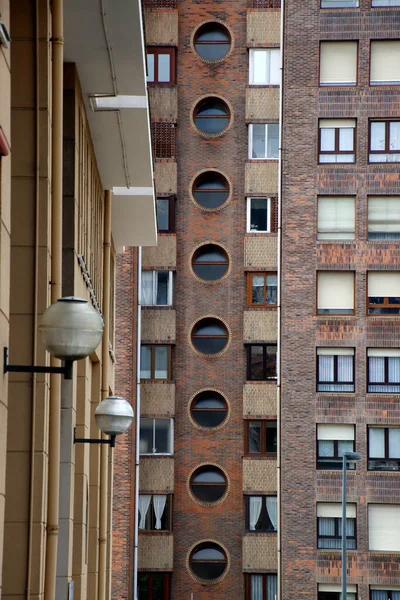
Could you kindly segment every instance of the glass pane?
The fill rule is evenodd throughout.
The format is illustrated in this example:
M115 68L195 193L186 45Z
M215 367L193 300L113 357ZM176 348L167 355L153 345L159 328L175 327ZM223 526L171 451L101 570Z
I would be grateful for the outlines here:
M140 421L140 454L151 454L153 451L153 419L141 418Z
M318 355L318 378L319 382L334 382L334 356L324 355Z
M197 276L207 281L213 281L221 278L226 272L228 268L228 263L224 264L214 264L216 265L208 264L194 264L193 269Z
M335 533L335 520L334 518L326 517L319 517L318 520L318 530L319 536L329 537L333 537Z
M270 49L270 64L269 85L280 85L280 49Z
M248 451L251 453L261 453L261 422L249 422L248 435L248 444L249 446Z
M265 426L266 426L266 453L277 453L277 427L276 422L267 422Z
M275 275L268 275L267 278L267 296L266 303L269 304L276 304L277 302L277 276Z
M154 82L154 54L147 54L147 72L148 70L147 81L150 82Z
M201 103L196 112L197 116L224 116L228 114L227 106L223 102L216 99L205 100L205 101Z
M170 453L171 451L170 437L171 431L171 419L155 419L155 453Z
M194 120L196 125L199 129L205 133L210 134L214 134L222 132L227 126L229 122L229 117L223 117L217 118L209 117L207 118L195 118Z
M159 232L164 231L169 231L169 199L157 198L157 227Z
M192 415L194 419L200 426L207 427L216 427L222 423L226 417L226 410L200 410L192 409Z
M147 573L143 573L139 572L138 575L138 592L139 600L150 600L149 597L149 574Z
M354 449L354 445L353 440L339 440L338 443L338 454L341 458L342 457L344 452L348 452L348 451L352 452Z
M192 560L225 560L225 557L222 551L217 548L214 544L212 546L204 544L204 546L193 554Z
M155 371L154 375L155 379L168 379L168 347L164 346L155 346Z
M194 402L193 407L197 409L212 408L221 409L226 407L225 401L220 397L216 395L216 393L209 392L205 392L198 396Z
M346 356L338 355L338 372L337 376L338 382L353 382L353 356Z
M168 293L169 271L157 271L156 274L156 305L168 305Z
M212 245L208 245L201 249L196 255L195 262L226 262L227 258L225 252L217 247Z
M170 60L171 58L169 54L158 54L158 82L162 83L164 82L168 83L171 79L170 72Z
M141 366L140 375L141 379L151 379L151 346L141 346L141 363L140 368Z
M260 84L267 83L267 50L253 50L252 54L253 64L253 68L252 73L253 77L251 83Z
M390 134L390 138L389 149L392 151L399 151L400 149L400 121L395 121L397 122L390 122L389 129Z
M400 381L400 357L389 357L388 360L388 379L390 383L399 383Z
M227 183L225 179L221 176L213 172L211 173L207 173L201 176L197 181L195 185L195 190L217 189L224 190L228 188Z
M203 26L198 33L196 37L196 41L206 42L208 41L219 42L223 41L229 42L229 37L228 33L222 26L215 23L210 23Z
M250 362L251 360L250 369L250 375L252 380L263 380L264 376L263 355L263 346L252 345L250 348Z
M263 576L261 575L250 575L251 598L251 600L263 600Z
M334 153L335 147L335 128L320 128L320 150L325 152L329 151Z
M214 319L204 319L196 328L195 334L204 336L207 335L226 335L226 331L223 325L221 325Z
M224 494L226 489L226 485L203 485L193 484L191 487L193 493L200 501L207 502L215 502L219 500Z
M207 469L201 471L197 473L193 476L192 481L198 483L216 483L225 484L225 478L223 474L219 470L215 469Z
M225 569L225 562L222 563L218 562L215 563L211 562L200 562L192 561L191 566L192 570L198 577L202 579L211 580L216 579L222 575Z
M394 458L399 459L400 457L400 428L398 429L393 428L389 429L389 458Z
M251 124L252 130L252 141L251 158L266 158L266 126L263 124Z
M197 52L203 59L215 61L222 58L226 55L230 48L230 43L222 43L216 44L212 43L208 44L200 43L196 43L195 48Z
M207 192L195 191L194 196L195 200L202 206L206 208L216 208L220 206L225 202L228 197L228 191L217 191Z
M371 122L370 135L371 139L370 140L370 149L377 151L385 149L385 122Z
M147 306L151 306L154 304L153 295L153 271L142 271L142 290L141 299L142 305Z
M369 457L376 458L385 458L385 434L383 428L369 428Z
M227 343L227 338L208 338L206 337L202 338L194 337L192 341L195 347L201 352L205 354L215 354L223 350Z
M334 455L334 441L332 440L319 440L318 443L318 455L321 457L333 457Z
M279 158L279 124L269 124L267 127L268 138L267 145L267 158Z
M250 198L250 218L249 229L252 231L268 231L268 198Z
M152 600L165 600L164 591L164 574L154 572L153 574L152 572L153 586L153 595Z
M266 351L266 366L265 379L272 379L276 378L277 374L276 361L276 350L277 350L276 346L267 346Z
M251 275L252 285L252 304L260 305L264 304L264 275Z
M353 151L354 147L354 128L339 128L339 151Z
M368 362L369 370L369 383L381 383L385 381L385 361L384 357L370 357Z

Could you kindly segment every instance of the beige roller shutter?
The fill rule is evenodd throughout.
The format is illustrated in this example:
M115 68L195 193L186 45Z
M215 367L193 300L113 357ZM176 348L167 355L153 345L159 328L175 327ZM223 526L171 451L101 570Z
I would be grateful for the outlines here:
M368 232L383 232L387 233L394 232L400 232L400 197L368 197Z
M321 42L320 47L320 83L323 85L355 85L357 78L357 42L343 42Z
M354 239L355 223L355 201L354 197L329 197L325 196L318 198L318 229L319 239L333 239L337 238L344 239Z
M317 424L317 440L354 440L354 425L350 424Z
M368 511L369 545L369 550L386 551L400 552L400 505L386 504L368 504Z
M355 351L354 352L354 348L334 347L329 348L325 347L318 347L317 350L317 355L354 355Z
M320 517L337 518L341 518L342 514L342 503L317 503L317 516ZM346 503L346 518L356 518L356 504L350 503Z
M322 128L355 128L356 124L356 120L354 119L320 119L319 123L319 127Z
M394 272L377 271L373 272L368 272L368 297L393 297L400 296L400 272Z
M400 83L400 40L392 40L388 41L371 41L371 56L370 77L370 84L396 84Z
M354 309L354 272L334 272L320 271L318 274L318 309Z
M400 357L400 349L394 348L371 348L367 350L368 357Z

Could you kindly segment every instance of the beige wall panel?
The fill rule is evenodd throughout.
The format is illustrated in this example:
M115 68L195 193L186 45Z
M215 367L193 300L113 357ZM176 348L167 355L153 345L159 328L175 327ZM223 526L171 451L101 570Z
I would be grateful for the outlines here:
M0 498L4 495L5 491L5 462L7 442L7 410L6 406L2 403L0 403L0 463ZM0 549L1 547L1 533L0 535ZM0 523L2 523L1 519ZM0 530L1 532L1 525Z
M138 568L144 570L151 570L155 569L166 570L171 570L173 567L173 536L171 535L156 536L148 535L139 535L139 547Z
M248 383L243 386L243 416L264 417L271 417L276 415L276 399L277 389L276 384L264 383L260 384L256 383Z
M279 88L270 88L256 87L247 88L246 93L246 120L251 122L254 119L279 119Z
M37 383L35 414L35 446L36 452L48 452L48 446L47 441L48 439L48 419L49 405L48 401L49 397L49 379L46 380L44 376L42 376L44 381Z
M7 544L7 549L3 557L3 600L9 593L11 599L17 598L23 600L26 598L26 576L28 529L28 523L6 522L4 530L4 540L12 540L12 543ZM40 554L39 550L36 554Z
M243 538L243 543L242 547L243 551L243 570L265 571L276 570L278 566L277 559L277 535L256 535L245 535Z
M175 384L157 383L148 383L146 382L141 384L141 415L155 416L159 417L164 416L170 417L175 415Z
M8 316L9 314L10 290L9 286L10 278L10 237L9 233L3 224L0 222L0 308L3 313ZM1 211L1 204L0 209Z
M5 136L9 145L11 145L10 124L10 115L9 111L11 94L10 83L10 73L9 54L9 50L6 51L0 50L0 79L1 83L0 88L0 115L1 119L0 123ZM1 19L3 22L3 13L1 13Z
M32 534L33 537L32 543L34 550L32 553L32 565L31 574L32 578L31 583L32 594L38 594L39 598L43 598L43 583L45 558L46 529L43 523L33 523ZM39 596L40 590L42 594Z
M176 121L178 118L178 103L177 86L166 86L149 86L148 90L151 119L154 120L172 119Z
M142 251L142 263L144 268L176 268L176 235L158 235L158 245L154 247L144 247Z
M152 11L150 12L145 12L145 23L146 43L149 45L154 45L165 44L174 46L178 45L178 11Z
M142 341L161 342L174 342L176 337L176 310L163 310L151 309L151 310L142 310Z
M13 246L11 255L12 261L12 270L11 293L10 302L12 306L12 310L13 314L33 314L33 298L32 291L34 283L34 248L25 246L23 247L17 247ZM24 225L27 225L25 220ZM23 277L20 276L23 272Z
M11 221L11 155L8 156L1 158L0 171L0 194L1 214L0 218L3 225L10 235ZM4 115L3 123L10 121L9 120L9 115ZM1 114L1 105L0 107L0 116Z
M30 452L12 452L8 451L7 456L6 483L6 495L7 499L6 508L6 517L8 522L27 522L29 517L30 480ZM16 472L19 476L15 477Z
M13 330L12 345L10 341L10 347L12 350L9 355L9 360L10 364L28 364L31 359L33 338L32 331L32 315L17 315L12 317L12 324ZM16 381L30 381L32 376L25 373L16 373L9 376L9 382L11 378Z
M148 458L141 458L140 463L140 483L139 487L141 492L171 492L174 488L174 458L156 458L150 457Z
M277 469L276 460L244 458L243 461L243 491L248 492L277 492Z
M13 131L12 148L13 152L12 159L12 176L34 176L33 168L35 153L35 111L30 110L12 110L12 125Z
M9 419L8 428L8 444L7 448L8 452L30 452L31 446L31 426L32 404L32 388L30 383L9 381L9 391L12 398L12 409L9 414L14 416Z
M277 237L269 235L264 236L252 235L249 234L244 241L244 248L245 254L244 261L245 267L254 267L267 270L277 270Z
M33 62L35 55L35 40L30 36L31 39L19 39L16 43L12 45L12 53L13 71L24 72L24 77L13 77L12 96L12 104L14 108L33 108L35 105L35 70L33 66ZM32 63L32 64L27 63L27 56Z
M170 162L166 163L154 162L154 171L155 185L157 194L177 194L177 162Z
M263 311L259 310L244 310L244 342L259 341L277 341L277 310L267 310Z
M278 161L274 161L264 162L249 162L245 164L245 194L249 196L252 194L264 194L267 196L277 196L278 180Z
M267 46L273 44L280 44L280 11L256 11L247 13L247 46L263 45Z

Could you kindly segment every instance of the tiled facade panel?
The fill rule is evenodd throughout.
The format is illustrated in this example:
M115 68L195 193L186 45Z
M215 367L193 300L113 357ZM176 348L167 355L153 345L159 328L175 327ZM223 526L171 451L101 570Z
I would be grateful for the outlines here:
M145 534L140 535L139 544L138 568L141 570L154 570L167 571L172 569L173 565L173 535L154 536Z
M277 388L275 384L270 384L266 385L262 383L254 382L243 385L243 416L262 417L270 417L276 415Z
M280 41L280 11L249 11L247 17L247 45L252 47L257 46L270 46L279 45Z
M285 14L285 81L283 139L284 156L283 177L282 296L284 300L282 318L282 436L285 442L282 458L282 598L290 598L305 594L315 597L318 582L340 583L341 566L338 552L316 551L316 501L340 502L341 473L316 472L316 422L340 422L356 424L356 449L362 456L355 473L348 474L348 501L357 503L357 550L349 553L349 582L358 584L358 600L369 599L368 584L394 586L399 577L399 563L397 554L376 554L368 552L367 503L399 503L399 481L396 473L367 472L367 424L400 424L400 417L395 397L366 395L366 348L371 347L399 347L398 325L396 317L366 317L366 274L369 269L395 270L399 268L399 251L396 242L367 242L367 196L372 195L400 195L398 165L368 165L368 118L399 117L399 93L396 87L369 86L369 59L370 39L399 39L400 11L371 9L370 2L360 1L360 10L320 10L318 5L294 0L287 3ZM325 346L349 346L355 348L356 394L316 394L316 345ZM356 195L356 230L354 242L316 243L318 195ZM356 86L339 88L319 87L319 40L358 40L358 82ZM318 118L357 118L356 164L317 166ZM316 317L316 272L320 270L352 270L356 272L355 293L355 316Z
M149 247L143 248L142 263L143 268L157 269L161 270L166 269L172 269L176 267L176 237L173 235L158 235L158 243L156 247Z
M161 11L157 10L151 11L145 11L145 31L146 43L149 45L156 45L160 44L172 46L176 46L178 43L178 13L174 10Z
M249 87L246 91L246 120L249 122L259 122L279 119L279 87L263 88L265 87Z
M157 417L170 417L175 415L175 385L171 383L157 382L154 383L146 382L141 385L141 412L142 416Z
M247 568L251 572L259 571L260 572L265 572L265 565L268 564L269 569L273 569L277 570L277 542L275 534L267 535L259 535L248 535L243 537L243 568L245 572Z
M272 235L266 235L256 234L256 235L247 235L244 240L244 261L245 267L250 267L254 269L276 270L277 266L277 237Z
M177 192L177 167L176 162L170 162L165 161L161 162L154 162L154 176L156 192L161 195L176 194Z
M160 309L148 309L142 311L142 342L162 342L171 343L175 341L175 321L176 311L168 309L164 310Z

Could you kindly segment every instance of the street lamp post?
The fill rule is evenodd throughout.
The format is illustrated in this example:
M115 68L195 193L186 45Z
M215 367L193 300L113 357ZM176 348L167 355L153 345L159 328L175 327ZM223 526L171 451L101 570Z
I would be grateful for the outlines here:
M342 589L341 600L347 600L347 557L346 520L346 485L347 463L357 461L362 457L357 453L349 451L343 453L342 490L342 520L341 543L341 551L342 557L341 561L342 571Z

